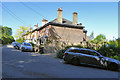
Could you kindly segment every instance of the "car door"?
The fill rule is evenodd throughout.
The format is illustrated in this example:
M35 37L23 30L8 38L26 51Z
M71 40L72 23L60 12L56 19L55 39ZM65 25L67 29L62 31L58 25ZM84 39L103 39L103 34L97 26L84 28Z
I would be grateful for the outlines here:
M88 62L87 55L84 50L80 50L78 51L79 55L80 63L85 63L86 64Z
M68 51L69 55L70 60L71 59L76 56L77 57L79 57L79 52L78 54L79 50L77 49L73 49Z
M86 51L88 55L86 57L88 61L87 60L87 64L96 65L100 65L100 61L99 63L100 59L97 53L93 51Z

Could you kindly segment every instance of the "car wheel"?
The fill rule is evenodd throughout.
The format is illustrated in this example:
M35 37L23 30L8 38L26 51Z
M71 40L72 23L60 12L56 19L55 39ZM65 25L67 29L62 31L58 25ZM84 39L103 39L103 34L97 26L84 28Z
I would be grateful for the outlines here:
M23 51L25 50L21 49L22 52L25 52Z
M75 58L72 58L71 62L72 64L77 66L80 65L80 60L78 58L74 57Z
M107 67L108 70L118 70L118 65L114 63L110 63Z

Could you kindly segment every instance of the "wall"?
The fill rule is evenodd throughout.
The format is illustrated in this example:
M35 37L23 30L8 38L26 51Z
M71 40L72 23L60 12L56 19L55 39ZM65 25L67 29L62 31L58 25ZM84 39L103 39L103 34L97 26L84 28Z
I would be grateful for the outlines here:
M83 41L83 36L85 39L85 34L83 33L83 29L81 29L69 28L63 27L51 26L54 27L55 30L57 34L61 37L61 41L67 42L71 44L80 44L81 41ZM88 41L88 38L86 35L87 39Z

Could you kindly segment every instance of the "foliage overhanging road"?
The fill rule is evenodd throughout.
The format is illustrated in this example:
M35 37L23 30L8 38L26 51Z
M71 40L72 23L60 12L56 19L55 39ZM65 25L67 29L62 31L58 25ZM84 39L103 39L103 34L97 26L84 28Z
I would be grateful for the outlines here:
M6 78L118 78L118 73L120 72L109 71L101 69L89 67L81 66L75 66L67 64L64 64L64 61L62 59L58 59L52 56L47 55L43 54L39 54L31 52L22 52L19 50L14 49L11 45L7 45L2 47L2 67L3 77Z

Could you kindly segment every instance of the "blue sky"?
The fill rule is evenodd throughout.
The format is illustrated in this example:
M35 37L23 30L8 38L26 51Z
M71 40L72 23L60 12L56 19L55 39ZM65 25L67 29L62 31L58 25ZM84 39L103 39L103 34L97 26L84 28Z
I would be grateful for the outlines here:
M27 26L31 25L32 28L37 22L40 27L41 25L42 18L48 19L48 21L50 21L56 18L57 18L57 9L60 7L62 7L63 11L63 17L71 21L73 20L73 16L72 14L73 12L77 12L78 14L78 23L80 23L80 21L88 32L87 35L89 36L93 30L95 37L100 34L104 34L108 40L113 39L113 35L116 39L118 36L118 3L116 2L4 2L2 6L2 25L5 26L11 27L13 30L13 35L15 35L16 31L16 30L18 27L19 26L23 26L23 25ZM10 10L11 12L7 12ZM13 14L11 14L12 11ZM12 15L14 16L11 16ZM16 16L18 17L15 17Z

